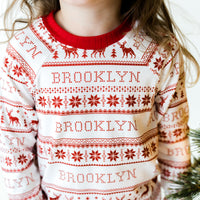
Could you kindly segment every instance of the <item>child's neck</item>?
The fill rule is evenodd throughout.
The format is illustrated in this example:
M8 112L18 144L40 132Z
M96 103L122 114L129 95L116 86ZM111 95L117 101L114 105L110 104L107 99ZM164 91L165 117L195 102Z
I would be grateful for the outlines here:
M60 2L61 6L61 10L56 13L55 18L55 19L60 26L69 32L75 35L84 36L95 36L103 34L108 32L112 30L117 27L120 23L120 12L121 0L96 0L99 2L97 3L89 3L85 5L77 5L74 3L67 3L67 1L63 1L61 0Z

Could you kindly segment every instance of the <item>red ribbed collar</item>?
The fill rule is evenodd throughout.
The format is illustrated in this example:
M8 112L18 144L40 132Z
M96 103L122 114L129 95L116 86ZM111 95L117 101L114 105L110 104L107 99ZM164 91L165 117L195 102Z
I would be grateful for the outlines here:
M118 41L124 37L125 33L127 33L131 28L130 24L128 21L124 21L123 23L113 30L112 31L105 34L100 35L96 36L86 37L82 36L74 35L68 32L58 25L54 17L54 12L52 12L48 15L43 17L43 22L46 27L48 30L56 40L64 44L83 49L102 49Z

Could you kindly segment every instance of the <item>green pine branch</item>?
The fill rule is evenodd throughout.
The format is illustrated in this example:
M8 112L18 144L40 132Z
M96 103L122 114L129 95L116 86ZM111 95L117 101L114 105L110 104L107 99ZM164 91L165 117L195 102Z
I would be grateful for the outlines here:
M199 154L200 154L200 129L196 130L190 129L190 131L189 135L191 139L194 146L194 150Z
M167 199L175 199L188 200L192 200L196 197L200 195L200 158L195 158L194 156L194 161L192 165L187 172L180 174L178 180L174 181L173 180L171 181L177 185L177 187L174 193L170 195L167 196ZM194 150L198 153L200 153L200 130L192 130L191 128L189 135L191 139L194 146Z

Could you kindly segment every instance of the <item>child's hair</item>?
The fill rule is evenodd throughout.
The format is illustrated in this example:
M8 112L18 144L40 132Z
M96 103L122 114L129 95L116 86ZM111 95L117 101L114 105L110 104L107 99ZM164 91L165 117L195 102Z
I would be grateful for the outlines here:
M161 46L170 52L171 52L171 47L170 42L176 38L175 33L178 33L181 42L177 42L180 52L181 64L184 60L185 71L190 72L190 68L186 61L187 60L191 61L196 70L196 77L193 77L193 83L197 82L200 75L200 68L198 63L192 55L186 48L183 41L183 36L181 32L175 24L172 19L165 4L164 0L122 0L121 11L121 19L122 21L128 18L132 20L133 24L136 20L139 22L137 27L137 31L143 30L143 31ZM60 9L60 5L59 0L14 0L11 4L7 9L4 16L4 22L5 28L7 23L9 14L15 6L19 1L21 10L26 12L27 19L16 19L13 23L11 29L4 28L5 32L11 31L8 41L13 37L14 31L23 29L30 25L34 19L38 17L48 15L52 11L56 11ZM15 28L17 23L25 23L26 25L25 27L18 29Z

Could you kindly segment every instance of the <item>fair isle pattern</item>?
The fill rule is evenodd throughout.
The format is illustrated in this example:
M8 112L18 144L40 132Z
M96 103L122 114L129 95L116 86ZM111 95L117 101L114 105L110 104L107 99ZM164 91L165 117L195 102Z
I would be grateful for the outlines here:
M162 199L157 176L161 173L161 186L168 188L170 179L176 178L180 172L184 172L190 164L189 142L187 136L188 106L184 83L184 74L179 67L178 53L175 40L171 45L173 49L172 55L168 56L167 52L143 33L135 34L134 29L128 30L122 26L114 31L119 38L106 46L104 40L101 48L91 48L91 41L89 37L90 49L83 41L81 45L86 48L79 48L75 42L72 46L68 44L70 35L57 28L52 14L44 18L39 18L28 28L16 34L8 46L4 63L1 67L0 114L1 121L0 144L0 159L6 188L7 188L10 200L101 200L149 200ZM66 43L59 40L60 32L67 34ZM100 36L101 40L106 38L114 34L109 33L105 36ZM54 30L58 30L58 38ZM122 31L122 38L118 30ZM76 37L81 42L82 38Z
M42 196L41 195L42 194L39 194L39 186L36 187L31 190L31 191L17 195L13 195L9 194L9 200L24 199L29 199L33 198L31 199L43 200ZM40 197L38 198L39 195L42 197Z

